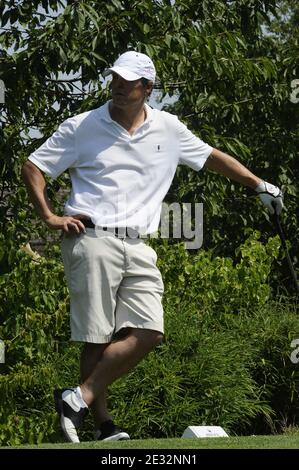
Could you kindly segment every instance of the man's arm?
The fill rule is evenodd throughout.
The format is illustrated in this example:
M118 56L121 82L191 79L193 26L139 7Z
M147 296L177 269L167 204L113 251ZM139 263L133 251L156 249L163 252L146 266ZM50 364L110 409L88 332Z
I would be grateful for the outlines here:
M46 188L46 183L43 174L39 168L30 161L28 159L22 167L22 176L28 192L31 201L34 207L41 218L51 229L60 229L67 233L71 231L78 233L85 232L85 227L81 221L75 217L69 216L58 216L53 213L51 202L48 198Z
M210 170L214 171L235 181L239 183L254 189L260 184L262 180L256 176L237 160L229 155L223 152L216 149L213 149L204 166Z
M214 148L212 152L206 161L204 166L209 169L251 188L257 192L260 198L272 215L275 211L278 215L283 207L283 195L279 188L262 180L251 172L237 160L229 155Z

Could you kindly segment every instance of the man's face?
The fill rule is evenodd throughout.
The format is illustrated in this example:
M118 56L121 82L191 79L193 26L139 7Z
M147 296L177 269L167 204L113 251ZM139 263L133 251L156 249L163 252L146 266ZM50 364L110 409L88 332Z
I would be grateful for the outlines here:
M111 84L112 96L113 104L118 107L124 108L131 105L137 105L143 103L147 95L148 87L151 87L151 85L144 86L141 79L136 80L132 81L128 81L124 79L116 73L112 73L112 80Z

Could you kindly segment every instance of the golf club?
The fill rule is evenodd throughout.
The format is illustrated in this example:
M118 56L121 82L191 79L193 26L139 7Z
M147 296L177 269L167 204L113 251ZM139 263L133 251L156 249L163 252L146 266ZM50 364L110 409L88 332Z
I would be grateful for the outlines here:
M299 293L299 287L296 273L293 266L289 253L287 246L286 239L280 220L279 215L278 215L275 210L273 217L273 219L277 232L279 235L282 245L283 249L284 249L287 261L290 271L293 280L296 288L297 293Z

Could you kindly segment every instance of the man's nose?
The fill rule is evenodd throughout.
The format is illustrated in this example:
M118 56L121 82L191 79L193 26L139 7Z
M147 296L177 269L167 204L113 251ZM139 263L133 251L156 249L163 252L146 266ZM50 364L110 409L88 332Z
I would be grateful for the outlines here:
M123 88L125 86L126 82L121 76L116 74L113 78L113 81L117 87L121 87Z

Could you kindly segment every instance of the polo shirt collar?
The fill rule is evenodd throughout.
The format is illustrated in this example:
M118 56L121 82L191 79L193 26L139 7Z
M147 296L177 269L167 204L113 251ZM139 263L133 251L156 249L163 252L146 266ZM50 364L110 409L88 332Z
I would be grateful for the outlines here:
M113 121L110 115L109 108L109 103L113 100L109 100L102 106L98 108L99 114L100 119L104 120L107 122L115 122ZM153 111L151 107L145 103L146 115L147 115L146 119L144 123L148 123L152 121L153 119Z

